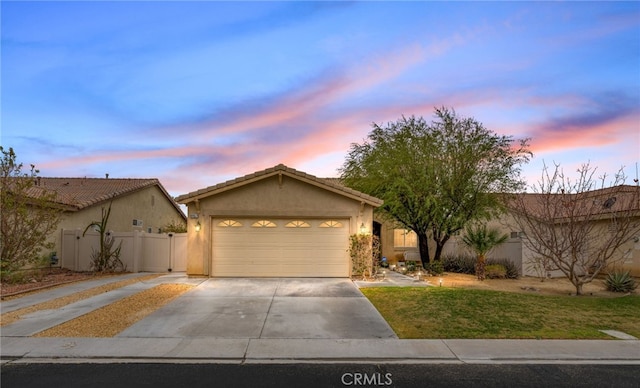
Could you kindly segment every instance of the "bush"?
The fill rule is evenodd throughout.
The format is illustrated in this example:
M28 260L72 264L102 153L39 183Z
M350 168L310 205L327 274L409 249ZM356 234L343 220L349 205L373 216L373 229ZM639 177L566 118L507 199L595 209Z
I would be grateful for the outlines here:
M605 282L607 290L615 292L630 292L636 289L637 285L634 279L630 275L629 271L624 272L619 272L609 273L606 278Z
M443 270L447 272L459 273L468 274L475 274L476 257L468 256L461 255L461 256L448 255L442 257Z
M412 272L416 270L416 265L415 263L411 261L406 263L406 267L409 272Z
M485 274L486 278L492 279L501 278L506 278L507 274L507 270L506 269L503 265L499 264L490 264L485 266Z
M441 275L444 271L444 266L442 260L438 261L435 261L429 264L427 270L433 275Z
M519 272L517 267L514 262L508 259L491 259L486 263L489 265L493 264L497 264L501 265L505 268L506 272L506 278L511 279L515 279L519 278Z

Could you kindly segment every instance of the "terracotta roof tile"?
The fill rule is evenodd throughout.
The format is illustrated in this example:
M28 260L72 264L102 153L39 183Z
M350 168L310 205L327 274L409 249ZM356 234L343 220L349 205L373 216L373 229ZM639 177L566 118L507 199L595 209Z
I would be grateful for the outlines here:
M108 200L117 197L151 186L157 185L160 189L182 215L182 212L177 204L156 178L145 179L131 178L57 178L39 177L35 186L33 186L30 195L37 196L39 192L46 191L52 191L56 193L56 197L55 202L72 210L80 210Z
M548 209L543 208L549 203L556 205L563 201L576 201L577 205L573 214L575 216L593 215L594 216L612 213L625 209L635 211L640 211L640 187L629 185L621 185L612 187L594 190L578 194L552 194L549 199L544 198L546 194L528 193L519 195L522 202L529 213L535 216L541 216L550 214ZM562 210L562 207L556 206L555 211L557 215L555 219L560 220L566 217L568 213ZM516 199L516 205L508 206L515 210L519 207Z

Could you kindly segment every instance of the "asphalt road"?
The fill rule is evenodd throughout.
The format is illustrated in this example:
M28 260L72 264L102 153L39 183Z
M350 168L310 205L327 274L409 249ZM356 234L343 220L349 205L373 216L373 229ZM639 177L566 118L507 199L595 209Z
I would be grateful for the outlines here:
M3 364L0 371L0 383L2 388L63 387L67 388L82 387L152 387L156 388L169 387L209 388L214 387L401 387L542 387L548 388L559 387L640 387L640 369L639 365L499 364L423 364L417 365L395 364L244 364L168 364L118 363L101 364L36 363L32 364Z

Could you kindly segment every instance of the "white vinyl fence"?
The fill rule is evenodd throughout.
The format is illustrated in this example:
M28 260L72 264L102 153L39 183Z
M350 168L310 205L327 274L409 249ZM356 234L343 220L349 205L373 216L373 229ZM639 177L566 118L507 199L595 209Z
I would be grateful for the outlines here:
M187 233L158 234L135 231L133 232L111 232L115 239L114 248L122 242L120 259L126 266L126 270L132 272L165 272L169 271L182 272L186 271ZM89 271L91 267L91 256L93 250L99 250L100 241L98 232L87 232L84 237L80 229L71 230L63 229L60 262L62 267L77 271Z

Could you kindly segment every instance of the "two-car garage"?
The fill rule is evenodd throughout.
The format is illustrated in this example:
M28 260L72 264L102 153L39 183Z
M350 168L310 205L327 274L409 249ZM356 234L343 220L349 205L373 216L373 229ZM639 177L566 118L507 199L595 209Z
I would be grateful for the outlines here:
M356 233L370 232L373 219L373 208L382 205L381 200L343 186L331 179L322 179L281 165L277 166L180 196L177 201L188 206L187 274L197 276L226 277L350 277L352 268L349 252L349 236Z
M236 277L240 276L257 277L349 277L348 233L349 219L274 218L268 217L255 217L253 218L213 218L212 223L213 227L212 250L212 273L219 277Z

